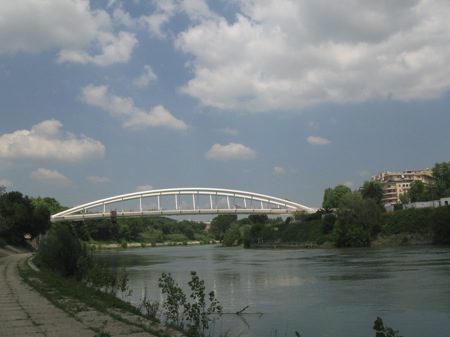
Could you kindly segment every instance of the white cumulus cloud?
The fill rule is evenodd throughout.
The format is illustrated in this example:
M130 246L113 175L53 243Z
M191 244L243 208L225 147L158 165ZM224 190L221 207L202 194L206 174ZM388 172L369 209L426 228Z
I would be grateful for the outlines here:
M84 135L78 136L62 130L63 125L59 120L52 119L47 120L35 125L29 130L19 130L9 134L4 134L0 136L0 159L3 163L10 164L32 161L49 161L72 162L86 161L103 157L105 152L105 146L100 142Z
M40 168L30 173L30 177L37 181L38 181L42 183L56 185L62 187L70 185L71 183L70 179L69 179L65 176L56 170L51 170L43 168Z
M344 103L383 99L390 99L406 101L436 98L450 89L450 28L448 22L450 7L447 1L416 0L412 1L384 1L346 0L335 2L326 0L310 1L272 0L250 1L239 0L235 2L240 8L233 21L220 17L214 17L196 22L178 35L174 46L191 57L188 67L192 70L193 76L181 91L200 100L203 104L221 109L235 109L251 111L266 111L282 109L296 110L320 103Z
M149 111L144 110L136 107L132 98L121 97L109 93L107 86L96 86L90 85L82 88L81 100L87 104L100 107L114 117L121 119L124 127L137 128L141 128L146 126L151 127L165 127L171 129L183 130L189 127L185 122L176 118L161 105L155 106Z
M241 144L234 143L230 143L227 145L214 144L209 151L205 155L206 159L211 160L220 160L224 161L231 160L247 160L256 158L256 152L252 149Z
M136 187L136 192L140 192L145 191L152 190L155 188L151 185L147 185L149 184L145 185L140 185Z
M314 136L309 136L307 137L307 141L309 144L316 145L325 145L330 144L330 141L327 139L322 137Z
M142 88L148 85L151 81L156 81L158 77L157 76L154 72L151 66L147 65L144 66L144 71L139 77L134 80L133 81L133 85L134 85L139 88Z
M102 66L106 66L115 63L127 62L137 42L133 33L123 31L115 32L110 15L106 11L99 9L91 9L89 1L83 0L62 1L58 0L19 0L15 1L0 1L0 52L24 52L35 53L55 48L59 50L57 61L62 62L91 63Z
M283 167L279 166L275 166L273 170L273 173L277 175L281 175L286 173L286 169Z

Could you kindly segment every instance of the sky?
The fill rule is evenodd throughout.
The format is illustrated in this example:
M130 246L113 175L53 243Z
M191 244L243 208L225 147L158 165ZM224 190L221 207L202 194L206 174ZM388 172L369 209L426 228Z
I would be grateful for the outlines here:
M186 187L228 188L286 198L310 207L320 207L325 189L342 183L355 190L379 172L426 169L450 159L450 2L446 0L344 0L340 1L326 0L94 0L0 0L0 185L28 196L53 197L65 206L75 206L99 199L143 190Z

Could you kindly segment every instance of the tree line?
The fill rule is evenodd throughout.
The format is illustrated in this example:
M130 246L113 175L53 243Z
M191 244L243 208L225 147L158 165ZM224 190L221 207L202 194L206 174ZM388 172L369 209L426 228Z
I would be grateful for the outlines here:
M47 197L31 197L24 195L20 192L16 191L6 192L6 188L0 185L0 244L5 246L5 243L22 245L28 239L32 239L38 235L47 231L51 227L50 216L52 213L56 213L65 209L58 201L53 198Z

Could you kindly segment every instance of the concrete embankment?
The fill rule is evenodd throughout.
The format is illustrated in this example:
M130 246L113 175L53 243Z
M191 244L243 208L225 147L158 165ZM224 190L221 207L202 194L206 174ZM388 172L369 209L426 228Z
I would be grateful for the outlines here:
M32 255L28 253L11 253L5 250L0 250L0 336L6 337L35 336L58 337L62 336L69 337L93 337L101 335L115 337L115 336L148 337L155 336L142 327L154 324L141 317L124 312L103 313L92 309L81 303L75 303L70 299L68 299L67 311L58 308L22 280L18 268L27 268L26 263ZM181 335L174 332L174 336Z

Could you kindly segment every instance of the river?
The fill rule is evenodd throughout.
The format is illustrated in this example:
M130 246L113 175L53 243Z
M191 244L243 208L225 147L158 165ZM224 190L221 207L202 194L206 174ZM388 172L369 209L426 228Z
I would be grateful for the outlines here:
M419 247L340 249L309 249L295 250L226 248L213 245L199 246L160 247L97 251L96 257L114 268L126 267L129 274L129 285L133 292L127 300L137 305L145 288L147 292L147 297L159 301L161 296L157 280L163 272L170 273L188 295L187 283L190 279L190 271L196 271L199 277L205 281L206 292L214 290L226 313L233 313L249 306L242 315L226 314L215 324L214 334L229 332L228 336L274 336L295 336L296 330L304 337L357 337L374 336L373 323L377 316L381 317L386 325L400 331L400 335L406 337L450 337L450 247Z

